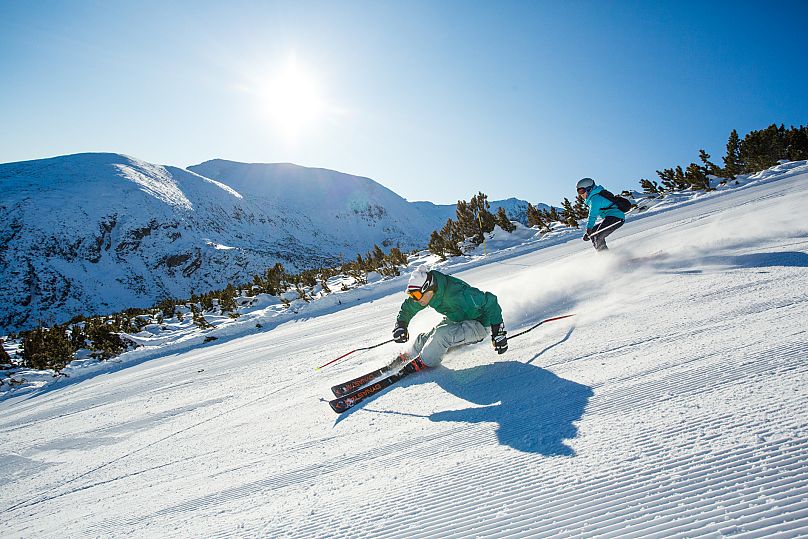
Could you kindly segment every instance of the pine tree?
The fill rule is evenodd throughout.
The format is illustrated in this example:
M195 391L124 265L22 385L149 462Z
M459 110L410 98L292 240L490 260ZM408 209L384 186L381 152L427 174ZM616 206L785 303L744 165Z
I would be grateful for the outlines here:
M394 247L390 249L390 254L393 264L399 266L407 264L407 257L402 252L399 247Z
M428 250L442 259L440 260L446 260L445 250L445 246L444 239L438 231L433 231L431 234L430 239L428 243Z
M101 319L97 319L85 329L88 337L92 342L91 348L99 353L103 359L108 359L117 355L124 351L126 347L119 335L112 330L105 320Z
M527 214L528 226L532 228L533 227L537 227L541 230L546 228L547 224L541 212L534 207L531 203L528 203Z
M458 256L462 255L462 251L459 245L463 240L461 233L457 224L450 219L448 219L446 223L439 233L443 240L443 248L446 255L453 256Z
M212 311L214 307L213 300L213 293L205 293L200 296L199 297L198 301L200 304L203 311Z
M466 201L458 200L456 207L456 223L454 227L457 232L465 239L475 237L479 234L479 225L476 220L476 216L474 211Z
M172 318L177 304L176 300L167 298L158 303L157 307L161 310L164 317L168 318Z
M479 243L482 243L484 234L489 233L493 230L496 223L496 219L493 214L489 213L490 205L485 194L479 191L478 194L471 199L470 204L471 209L475 212L477 222L479 226Z
M557 208L551 206L549 210L545 213L550 223L555 222L561 222L562 220Z
M259 275L254 275L253 277L251 289L254 293L262 293L269 292L266 286L263 278Z
M786 134L784 126L778 127L774 124L763 130L749 132L741 142L739 154L740 160L746 164L748 172L757 172L776 165L778 161L785 158Z
M640 184L644 192L650 194L659 194L661 190L660 186L656 181L652 181L645 179L641 179Z
M229 283L219 296L219 307L222 313L235 311L238 308L234 298L238 295L235 287Z
M273 267L266 270L265 274L266 292L274 296L280 296L285 290L283 283L287 278L287 273L284 267L281 263L276 263Z
M686 178L681 166L677 166L676 169L664 169L656 172L662 181L662 184L667 190L674 191L686 189L691 185Z
M203 314L201 309L198 308L195 303L191 303L192 318L195 325L196 325L201 329L206 329L214 327L209 323L208 323Z
M9 355L5 350L3 346L3 339L0 339L0 363L5 364L9 364L11 363L11 359Z
M704 173L718 177L722 176L722 169L709 160L711 156L704 150L700 149L699 151L699 157L703 164L703 169Z
M496 219L496 224L505 231L509 233L513 232L517 228L509 219L504 208L505 207L500 206L497 212Z
M808 127L804 127L801 125L799 129L792 127L786 135L785 159L792 161L808 160Z
M302 286L300 281L295 282L295 288L299 298L307 302L311 301L310 300L305 290Z
M577 219L584 219L588 218L589 213L589 209L586 205L584 201L585 199L581 197L575 197L575 203L573 206L573 210L575 215Z
M746 172L746 165L742 162L740 154L740 139L737 131L733 129L729 136L726 148L726 154L723 160L724 164L723 175L731 179L735 179L737 175L742 174Z
M86 345L86 337L80 325L76 324L71 327L70 335L71 347L75 350L83 349Z
M563 224L572 227L578 228L578 223L576 217L575 212L569 199L565 197L562 203L562 212L561 217Z
M60 372L72 358L74 351L63 327L55 326L51 328L40 328L24 333L22 344L23 349L22 354L25 366L38 370L53 369Z
M487 200L487 196L480 191L477 195L473 196L469 202L458 200L456 208L456 214L457 220L455 225L455 229L462 239L471 239L473 243L480 245L484 240L484 235L492 231L496 223L496 218L487 210L491 207Z
M702 190L710 190L710 185L709 180L704 169L695 163L691 163L687 168L684 175L691 188Z
M383 266L386 258L386 256L382 249L375 243L372 254L368 257L372 259L374 268L379 268Z
M667 168L669 169L658 170L656 171L661 181L663 186L668 190L672 191L676 189L676 184L674 178L675 174L673 169Z

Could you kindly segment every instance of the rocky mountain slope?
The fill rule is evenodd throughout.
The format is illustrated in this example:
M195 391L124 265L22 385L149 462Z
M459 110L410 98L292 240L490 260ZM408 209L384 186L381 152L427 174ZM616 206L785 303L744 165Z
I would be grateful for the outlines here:
M426 212L373 180L323 169L312 169L289 164L247 164L215 159L186 169L152 164L120 154L99 153L74 155L0 165L0 333L65 322L77 315L105 314L133 307L148 307L167 297L181 297L244 282L278 262L293 271L337 263L373 249L374 244L408 250L425 246L432 231L446 223L442 213Z

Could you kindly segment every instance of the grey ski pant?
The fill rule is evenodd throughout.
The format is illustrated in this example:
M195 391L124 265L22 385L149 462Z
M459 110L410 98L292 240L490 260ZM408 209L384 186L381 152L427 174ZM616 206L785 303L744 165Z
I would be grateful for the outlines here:
M599 224L595 226L591 238L593 245L597 251L601 251L608 250L605 239L609 235L623 225L625 221L621 219L611 216L606 216ZM602 230L603 232L597 233Z
M445 354L449 349L462 345L480 342L488 335L488 329L479 322L475 320L459 322L451 322L445 318L428 333L420 333L413 343L413 355L420 353L422 361L429 367L434 367L440 364Z

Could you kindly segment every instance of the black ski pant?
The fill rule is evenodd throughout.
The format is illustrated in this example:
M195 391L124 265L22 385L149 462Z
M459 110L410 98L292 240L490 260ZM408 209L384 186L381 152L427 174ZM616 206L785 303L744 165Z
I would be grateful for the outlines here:
M595 226L590 236L593 245L597 251L608 250L605 240L606 236L612 233L625 223L624 219L620 219L613 216L608 216Z

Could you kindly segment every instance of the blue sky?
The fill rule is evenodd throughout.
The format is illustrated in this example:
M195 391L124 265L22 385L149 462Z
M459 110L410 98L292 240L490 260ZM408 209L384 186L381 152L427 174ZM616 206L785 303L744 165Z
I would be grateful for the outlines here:
M808 124L808 31L808 2L493 1L203 2L0 0L0 163L89 151L122 152L154 163L187 166L214 158L251 162L290 162L371 177L408 199L452 203L483 190L492 199L511 197L558 204L564 196L573 197L575 181L589 175L613 190L636 188L641 177L656 179L655 170L696 161L702 147L720 164L731 129L742 134L775 123Z

